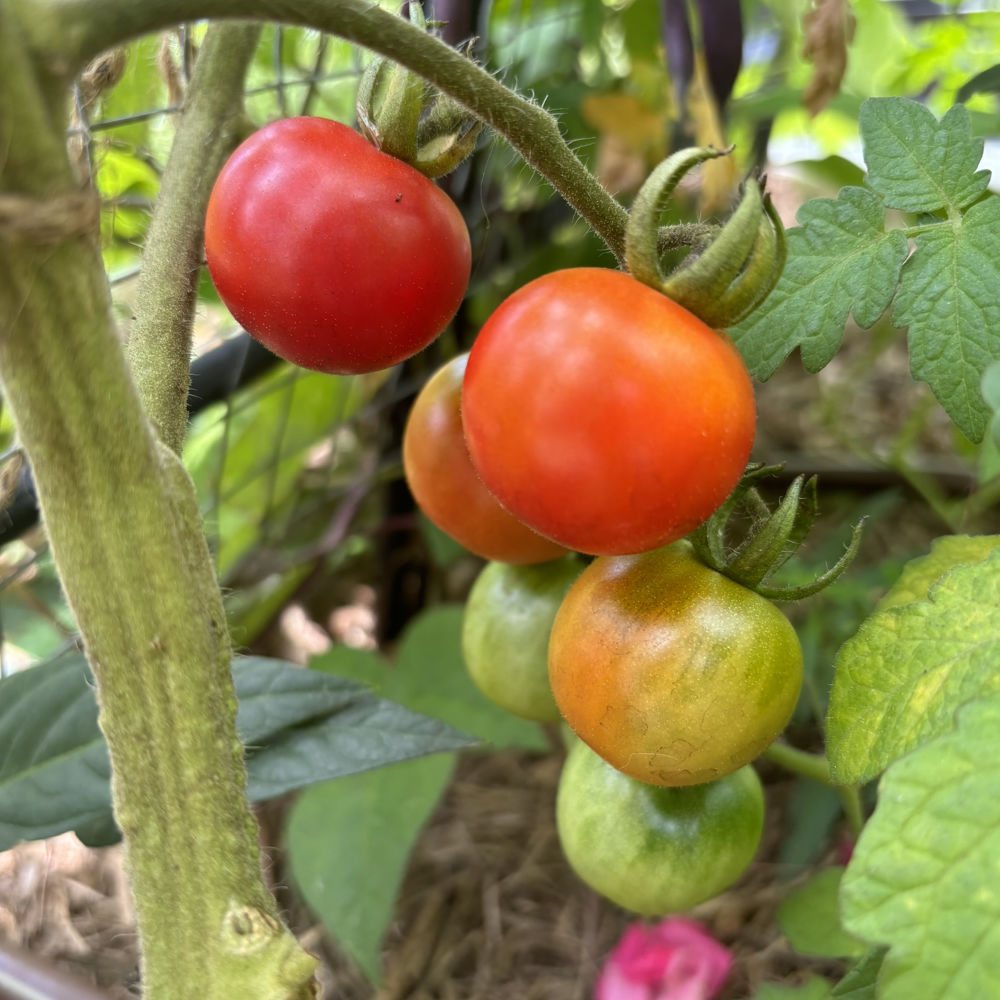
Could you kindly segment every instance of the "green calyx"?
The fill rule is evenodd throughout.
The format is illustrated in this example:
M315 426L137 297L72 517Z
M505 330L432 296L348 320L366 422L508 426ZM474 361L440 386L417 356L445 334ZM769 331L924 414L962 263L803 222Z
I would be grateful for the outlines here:
M711 568L771 600L798 600L815 594L839 578L853 560L860 545L863 522L856 524L845 552L835 565L806 584L795 586L770 585L769 578L795 554L811 530L818 512L817 477L797 476L773 512L755 487L758 480L781 472L781 467L752 464L747 469L740 482L721 507L689 537L699 559ZM749 522L749 528L736 548L729 545L728 538L734 515Z
M357 117L360 130L380 150L409 164L429 178L440 177L452 171L474 151L482 124L456 101L430 87L422 78L379 56L369 64L359 82L356 104ZM410 4L410 18L421 30L427 27L418 4Z
M632 276L669 296L715 329L734 325L755 309L772 290L784 266L786 247L784 230L760 179L749 178L743 186L741 201L722 227L669 227L662 232L657 225L661 210L683 176L696 165L731 152L710 147L694 147L672 154L655 169L638 193L630 212L626 235L626 263ZM668 274L664 274L659 255L664 247L689 246L690 252L677 268Z

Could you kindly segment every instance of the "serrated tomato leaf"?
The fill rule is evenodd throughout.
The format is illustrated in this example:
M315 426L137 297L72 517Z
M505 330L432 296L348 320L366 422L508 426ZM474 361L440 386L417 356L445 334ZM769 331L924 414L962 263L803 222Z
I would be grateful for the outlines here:
M803 363L810 372L820 371L838 350L849 313L864 329L874 324L889 305L908 251L906 238L901 231L885 232L885 209L880 199L861 187L844 187L836 200L818 198L804 204L797 215L801 226L788 230L788 259L775 289L758 309L729 332L753 375L766 380L793 349L800 346Z
M846 929L870 942L891 947L878 976L879 1000L976 1000L995 995L1000 978L1000 893L997 889L997 860L1000 852L1000 760L996 753L997 733L1000 729L1000 698L996 694L965 706L958 714L956 727L895 762L882 779L878 806L861 835L843 881L841 898Z
M979 562L960 565L944 574L927 592L927 598L875 612L839 650L827 724L827 746L833 775L839 783L858 783L874 778L904 753L951 728L956 708L970 700L1000 690L1000 551L996 549Z
M955 105L939 121L924 105L899 97L866 100L861 107L859 122L870 187L884 198L888 207L915 213L930 212L945 208L955 211L971 205L987 188L990 177L989 170L977 170L983 154L983 139L972 137L969 114L963 105Z
M917 236L915 250L902 269L899 289L893 304L892 318L895 325L908 327L908 341L913 377L927 382L939 402L962 432L974 442L982 439L990 413L981 391L982 376L989 364L1000 356L1000 199L993 196L973 206L950 226L925 232Z

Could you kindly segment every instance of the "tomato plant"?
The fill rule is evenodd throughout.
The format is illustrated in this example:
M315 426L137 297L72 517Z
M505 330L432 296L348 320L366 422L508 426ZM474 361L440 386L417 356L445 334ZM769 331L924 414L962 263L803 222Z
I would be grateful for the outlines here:
M441 333L460 304L469 278L471 254L468 232L456 206L438 187L409 165L380 152L349 127L322 118L298 117L268 124L241 144L223 168L211 193L205 225L205 250L211 276L221 297L237 320L271 351L296 364L322 372L357 373L382 369L413 355Z
M463 621L462 644L467 668L477 686L491 701L520 717L540 721L557 721L560 715L549 685L547 662L548 643L553 621L564 595L583 567L576 557L571 556L539 565L517 566L494 562L483 568L469 595Z
M643 915L653 916L686 910L724 890L742 874L756 854L763 828L764 804L760 781L752 767L744 767L716 781L683 788L663 788L642 783L616 770L579 740L570 749L560 780L557 799L557 826L564 853L577 874L589 885L619 905Z
M627 554L649 550L684 536L712 513L734 487L746 465L755 432L754 392L744 364L731 343L667 297L620 272L592 267L553 272L527 284L503 302L484 325L470 353L463 397L463 422L472 460L490 491L520 520L571 549L592 554Z
M557 558L565 552L561 546L537 534L504 509L483 484L471 462L463 435L460 407L463 380L468 354L453 359L436 372L419 393L409 415L403 438L403 462L408 485L417 503L432 522L468 549L483 558L517 564L541 562Z
M760 754L781 732L795 707L802 680L802 651L793 627L773 603L699 563L686 541L637 556L598 558L584 571L568 593L556 617L550 641L549 662L551 687L564 718L578 735L613 766L642 781L665 786L693 785L730 774Z

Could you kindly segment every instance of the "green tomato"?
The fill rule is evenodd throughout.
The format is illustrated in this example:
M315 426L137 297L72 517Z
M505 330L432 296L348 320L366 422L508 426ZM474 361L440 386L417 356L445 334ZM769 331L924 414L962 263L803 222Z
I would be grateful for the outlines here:
M561 776L557 799L557 829L566 858L582 880L616 904L647 917L684 911L718 894L741 877L756 853L763 830L764 800L760 780L749 765L723 778L704 784L672 788L648 785L619 772L579 740L571 747Z
M498 562L489 563L477 579L469 595L463 622L462 643L465 660L472 679L487 698L514 715L534 721L557 721L560 715L550 688L548 676L548 643L553 621L564 596L582 568L578 559L573 556L541 564L516 566Z

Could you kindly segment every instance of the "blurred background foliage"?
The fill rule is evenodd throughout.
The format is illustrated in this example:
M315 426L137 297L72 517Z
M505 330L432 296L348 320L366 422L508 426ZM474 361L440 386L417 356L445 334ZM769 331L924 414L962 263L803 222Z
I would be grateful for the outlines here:
M735 143L734 157L705 166L698 185L681 191L669 213L676 219L725 213L746 171L766 167L777 203L789 224L800 201L862 180L856 114L869 96L899 95L920 98L939 114L954 103L961 87L993 66L1000 51L1000 16L995 5L888 0L736 0L436 0L428 14L448 23L440 31L452 45L471 42L476 59L556 114L567 140L608 187L627 202L651 167L671 150L692 142ZM392 371L361 378L326 377L276 364L194 415L184 458L196 483L239 645L300 658L335 641L369 645L391 641L425 605L460 599L480 564L418 516L401 479L399 440L409 403L426 377L446 358L469 347L479 325L505 295L537 274L568 266L613 264L609 253L559 199L494 136L485 136L474 156L442 183L466 216L473 239L474 265L468 296L449 330L423 355ZM142 246L187 81L205 26L189 25L174 33L132 44L118 84L94 97L79 87L72 111L71 139L91 170L104 203L102 245L122 334L126 336ZM352 123L355 87L369 54L315 31L267 27L246 81L245 113L254 126L284 115L317 114ZM934 407L919 399L875 448L847 418L852 396L842 379L823 399L814 427L762 435L759 457L769 461L820 443L841 453L892 465L906 489L917 488L941 522L962 520L933 477L920 479L914 457L934 434L951 469L973 473L981 454L935 423ZM53 654L74 639L39 529L1 549L0 619L3 672ZM200 356L241 335L202 273L196 341ZM1000 131L997 97L986 83L966 99L977 133L985 137L989 167ZM866 337L845 376L849 387L894 340L894 331L877 330ZM0 419L6 492L11 496L24 476L9 418ZM803 627L828 670L832 641L809 633L811 617ZM832 84L838 55L849 42L843 85ZM289 637L289 607L298 633Z

